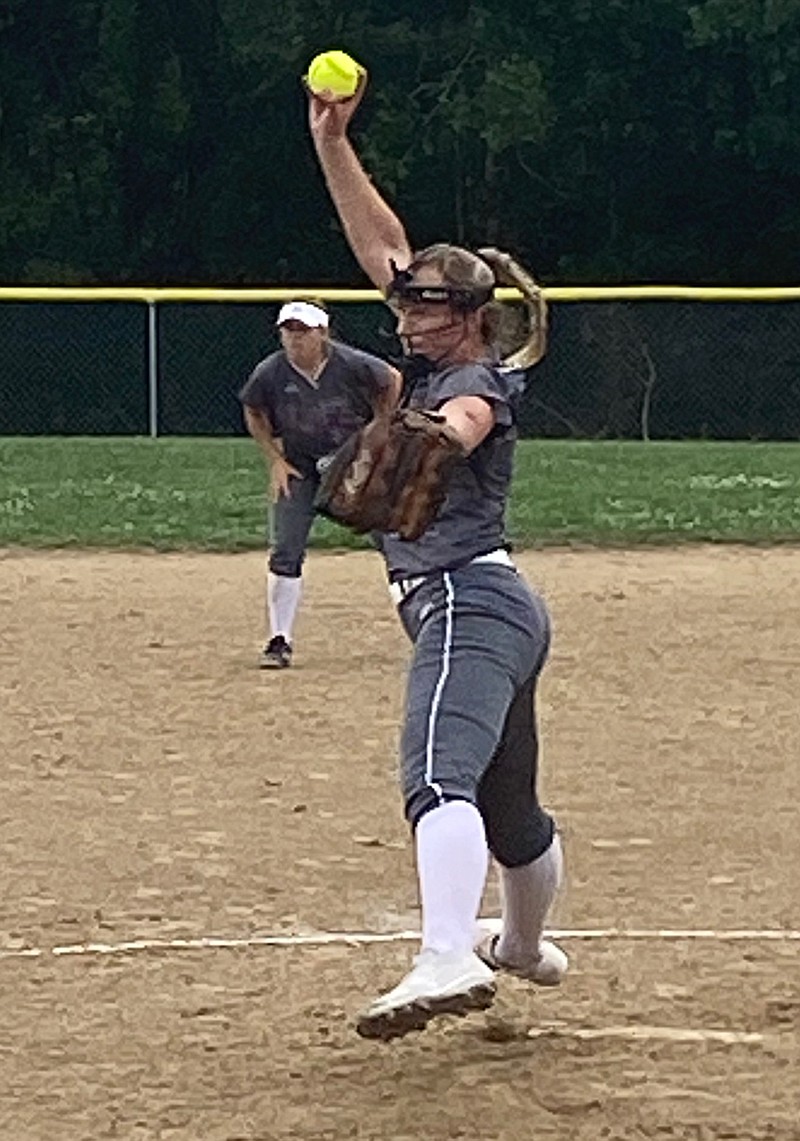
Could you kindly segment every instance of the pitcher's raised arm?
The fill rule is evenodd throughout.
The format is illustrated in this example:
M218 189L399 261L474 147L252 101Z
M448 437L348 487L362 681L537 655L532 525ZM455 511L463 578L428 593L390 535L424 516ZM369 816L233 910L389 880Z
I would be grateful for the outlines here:
M309 91L309 124L314 145L327 186L353 254L365 272L377 287L385 292L393 277L392 262L403 269L411 262L411 248L402 222L377 190L362 164L348 136L349 125L365 91L367 76L364 71L354 96L346 101L328 102Z

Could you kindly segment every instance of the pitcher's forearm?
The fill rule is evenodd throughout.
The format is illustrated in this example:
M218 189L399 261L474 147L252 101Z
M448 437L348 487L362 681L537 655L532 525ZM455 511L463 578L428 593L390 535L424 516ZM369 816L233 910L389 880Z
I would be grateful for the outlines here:
M334 138L319 138L315 140L318 157L329 191L351 248L358 262L378 288L384 290L393 277L389 261L396 260L402 269L411 261L411 251L404 227L398 217L376 189L363 167L348 138L342 136Z
M444 416L446 422L456 435L468 453L472 452L491 432L495 423L495 412L491 405L482 398L473 396L459 396L451 399L438 409L439 413Z

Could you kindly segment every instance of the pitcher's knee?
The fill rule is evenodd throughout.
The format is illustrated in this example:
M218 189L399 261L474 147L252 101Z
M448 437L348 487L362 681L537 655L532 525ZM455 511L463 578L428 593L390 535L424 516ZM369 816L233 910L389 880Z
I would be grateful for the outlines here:
M538 808L530 812L524 819L508 820L493 818L485 819L487 831L487 838L490 850L495 859L503 866L511 868L526 865L539 858L552 844L555 831L555 823L552 817L542 809Z

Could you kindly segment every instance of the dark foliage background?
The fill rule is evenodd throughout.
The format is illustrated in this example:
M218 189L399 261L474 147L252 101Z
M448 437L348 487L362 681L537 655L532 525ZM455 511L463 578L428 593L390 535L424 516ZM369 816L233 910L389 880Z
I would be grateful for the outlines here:
M0 280L6 284L362 284L362 280L338 231L311 153L299 77L317 50L343 46L369 67L372 85L357 120L356 138L369 169L406 221L415 245L438 239L507 244L548 283L681 282L790 284L798 279L800 212L800 0L504 0L436 5L400 0L341 8L318 0L5 0L0 11Z

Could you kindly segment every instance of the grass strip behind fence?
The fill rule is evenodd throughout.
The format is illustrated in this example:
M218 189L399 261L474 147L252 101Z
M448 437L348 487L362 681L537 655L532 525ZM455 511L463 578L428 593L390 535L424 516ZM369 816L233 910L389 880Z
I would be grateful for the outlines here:
M583 442L521 441L509 517L510 534L518 547L568 544L619 545L699 541L769 543L800 541L800 444L689 442ZM264 546L266 510L266 473L260 454L249 439L0 437L0 546L148 547L158 549L245 550ZM314 547L364 547L368 543L321 519L314 527Z

